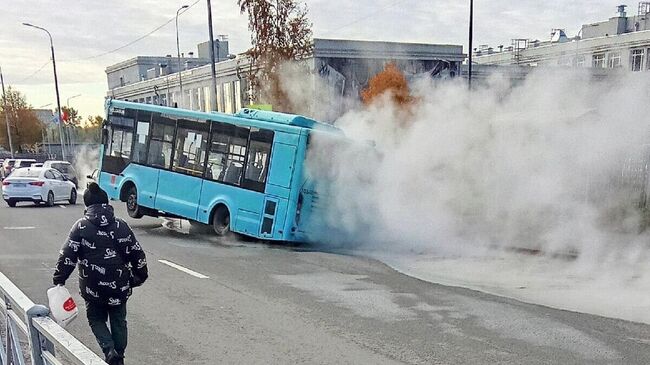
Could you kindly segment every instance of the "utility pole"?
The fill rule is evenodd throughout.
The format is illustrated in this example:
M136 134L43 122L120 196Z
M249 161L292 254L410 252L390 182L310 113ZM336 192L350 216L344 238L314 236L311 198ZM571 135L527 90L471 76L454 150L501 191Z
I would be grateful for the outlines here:
M14 150L12 142L11 130L10 127L9 116L6 97L3 76L1 68L0 69L0 82L2 86L3 100L3 105L8 139L11 155L12 159L14 156Z
M27 23L23 23L23 25L41 30L47 33L50 41L51 47L51 54L53 66L55 88L57 105L57 118L59 126L59 131L60 139L62 154L62 159L65 161L66 157L63 132L62 125L63 121L61 115L62 110L61 109L58 81L53 43L52 37L49 31L44 28L34 25Z
M211 66L211 107L212 111L216 110L217 104L217 95L216 76L215 53L214 47L215 48L213 32L212 16L211 7L211 1L207 0L208 19L209 39Z
M472 78L472 64L473 42L473 0L470 0L470 5L469 28L469 48L468 53L469 51L468 60L468 84L469 88L471 88Z
M11 158L14 158L14 146L12 142L11 141L11 128L9 125L9 110L7 107L7 97L5 94L5 80L3 76L2 78L2 68L0 68L0 83L2 83L2 101L4 106L5 116L5 123L7 123L7 137L9 140L9 149L11 152Z
M184 98L182 82L182 75L181 58L179 42L178 19L179 13L180 11L189 7L188 5L183 5L177 10L175 19L176 31L177 58L178 70L179 83L180 95L180 105L182 109L184 106Z

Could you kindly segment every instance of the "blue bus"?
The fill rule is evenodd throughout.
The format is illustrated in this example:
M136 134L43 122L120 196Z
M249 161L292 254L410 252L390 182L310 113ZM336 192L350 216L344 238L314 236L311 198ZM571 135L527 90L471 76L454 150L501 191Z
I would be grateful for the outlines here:
M103 139L98 180L111 199L125 202L129 216L136 218L147 216L164 216L188 219L193 227L205 228L210 226L216 235L223 236L231 232L266 240L303 242L309 240L311 226L320 221L318 183L306 172L305 163L311 139L316 135L327 136L324 140L341 138L342 132L336 128L305 117L273 112L245 109L233 115L213 112L209 113L115 100L108 100L106 105L107 117L103 130Z

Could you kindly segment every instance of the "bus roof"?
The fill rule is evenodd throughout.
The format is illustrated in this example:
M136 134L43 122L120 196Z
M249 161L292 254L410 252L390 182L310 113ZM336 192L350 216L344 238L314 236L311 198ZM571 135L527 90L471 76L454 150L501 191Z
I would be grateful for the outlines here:
M296 134L296 128L317 129L338 134L342 134L341 130L331 125L319 122L315 120L302 116L276 112L264 111L245 108L234 114L229 114L217 112L202 112L156 105L131 102L112 99L107 101L107 107L112 106L120 108L130 108L162 113L174 114L180 116L190 118L197 118L209 120L213 120L217 119L228 123L235 123L252 124L249 122L263 122L276 124L275 129L289 131L293 130Z
M318 129L334 131L339 129L329 124L322 123L310 118L298 115L277 112L257 110L255 109L244 108L234 115L238 116L238 117L275 123L290 125L311 129Z

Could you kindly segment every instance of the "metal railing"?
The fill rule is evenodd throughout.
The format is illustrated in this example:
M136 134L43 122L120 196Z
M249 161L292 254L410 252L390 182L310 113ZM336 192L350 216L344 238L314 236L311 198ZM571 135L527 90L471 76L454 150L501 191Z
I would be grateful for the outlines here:
M45 306L35 304L0 271L0 312L4 320L3 339L0 335L0 365L61 365L65 364L84 365L107 365L104 361L49 317L49 309ZM28 349L24 351L21 335L27 339ZM64 356L57 358L55 349Z

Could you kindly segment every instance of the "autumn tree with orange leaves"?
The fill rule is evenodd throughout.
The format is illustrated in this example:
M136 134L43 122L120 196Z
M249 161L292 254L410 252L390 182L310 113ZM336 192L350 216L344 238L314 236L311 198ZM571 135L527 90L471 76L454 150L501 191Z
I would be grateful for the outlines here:
M252 48L247 52L252 62L249 77L253 91L253 97L262 99L255 102L272 103L274 110L292 112L292 106L285 90L283 90L280 75L280 68L286 62L302 60L312 52L312 26L307 17L307 6L296 0L238 0L240 11L248 14Z
M406 109L414 103L414 99L411 95L408 83L405 76L397 67L394 63L390 63L385 66L384 70L373 77L369 82L368 87L361 92L361 97L364 104L369 105L376 101L378 98L387 93L394 104Z

